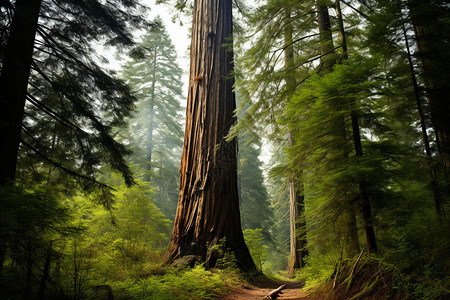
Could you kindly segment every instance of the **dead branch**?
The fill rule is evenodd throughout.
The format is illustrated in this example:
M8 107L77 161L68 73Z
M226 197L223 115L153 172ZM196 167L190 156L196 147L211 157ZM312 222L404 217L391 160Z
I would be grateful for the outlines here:
M264 299L276 299L277 296L278 298L278 295L282 290L286 288L287 285L285 284L283 285L282 285L276 289L271 291L272 292L268 293Z

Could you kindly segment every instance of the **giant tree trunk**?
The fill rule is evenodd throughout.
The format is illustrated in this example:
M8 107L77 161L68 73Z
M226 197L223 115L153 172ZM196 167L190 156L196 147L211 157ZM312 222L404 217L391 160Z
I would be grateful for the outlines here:
M231 251L235 256L239 268L245 271L257 270L244 241L241 227L237 181L237 146L235 140L225 141L225 137L234 123L235 96L233 92L234 79L230 76L233 69L233 54L231 48L224 45L232 43L232 0L196 0L194 2L188 99L187 103L185 136L180 171L180 192L172 237L166 254L172 262L188 255L190 259L204 261L207 267L214 267L223 252L214 247L224 240L225 251Z
M31 68L34 43L41 3L41 0L17 0L15 4L15 10L10 32L5 52L3 58L3 62L0 80L0 186L13 182L15 178L15 172L21 132L22 122L26 97L28 80Z

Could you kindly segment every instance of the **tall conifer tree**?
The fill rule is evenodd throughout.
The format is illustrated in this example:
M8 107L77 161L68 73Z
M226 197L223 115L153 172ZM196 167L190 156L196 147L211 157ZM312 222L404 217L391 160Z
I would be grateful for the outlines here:
M182 110L181 106L182 86L181 79L182 71L176 62L177 56L173 45L159 16L154 21L157 26L147 30L139 47L144 57L137 57L124 66L122 76L135 92L138 99L137 108L138 114L129 120L129 129L127 135L130 139L130 147L133 151L133 162L139 166L142 170L146 170L144 175L139 173L157 189L156 193L153 197L160 208L164 211L165 215L173 220L176 208L177 198L176 188L177 189L179 161L181 155L182 139L181 116Z
M235 121L234 112L236 107L233 86L234 80L230 76L233 69L233 53L231 47L224 47L232 42L232 0L221 0L201 1L194 1L192 34L190 58L189 88L186 115L186 127L180 171L180 193L173 233L167 254L171 260L189 256L191 260L205 261L207 267L214 267L224 251L230 251L234 254L239 268L246 271L254 271L255 267L243 237L240 218L237 179L237 146L235 140L228 141L224 140ZM225 248L222 253L217 248L222 241Z

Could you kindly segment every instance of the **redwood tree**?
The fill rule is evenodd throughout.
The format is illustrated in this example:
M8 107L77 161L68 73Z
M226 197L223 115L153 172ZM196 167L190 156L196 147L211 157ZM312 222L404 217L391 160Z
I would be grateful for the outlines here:
M206 262L206 267L215 267L218 259L228 250L235 255L238 267L245 271L252 271L256 269L244 240L241 227L237 181L237 145L234 139L230 141L225 140L230 128L234 124L235 96L233 92L234 79L230 75L233 70L233 52L226 45L232 42L232 0L214 0L204 1L194 0L188 99L187 103L185 136L180 171L180 191L172 238L167 253L171 262L186 256L191 262L198 261Z

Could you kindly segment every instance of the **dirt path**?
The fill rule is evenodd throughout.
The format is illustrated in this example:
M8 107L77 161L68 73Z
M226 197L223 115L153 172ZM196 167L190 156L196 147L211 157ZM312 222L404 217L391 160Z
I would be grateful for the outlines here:
M276 299L285 300L306 299L306 293L302 292L303 283L299 282L281 281L269 281L265 282L258 283L258 286L250 285L246 284L238 288L230 288L230 293L224 296L220 299L227 300L262 300L268 293L282 285L287 284L286 289L283 289L282 291Z

